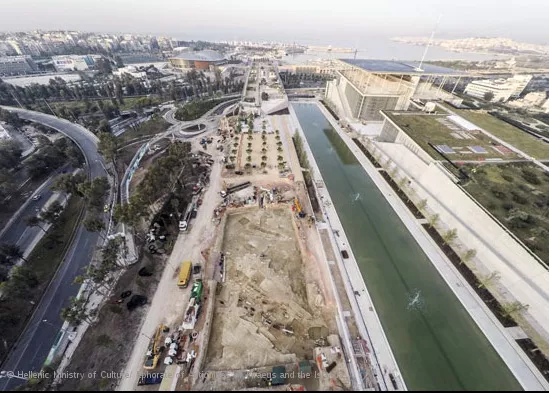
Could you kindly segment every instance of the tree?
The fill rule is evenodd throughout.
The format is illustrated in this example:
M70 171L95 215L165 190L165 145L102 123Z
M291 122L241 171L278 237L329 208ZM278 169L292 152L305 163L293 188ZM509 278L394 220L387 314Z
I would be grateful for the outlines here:
M277 159L279 162L283 161L283 156L279 155L278 154Z
M262 161L267 161L267 156L264 155L261 157Z
M46 232L46 230L40 225L42 222L39 217L35 216L29 216L24 219L24 220L27 225L31 227L39 227L45 234Z
M457 230L455 229L451 229L447 231L442 235L442 238L444 242L444 244L449 245L450 245L454 242L457 237Z
M467 265L471 262L474 257L476 256L477 252L475 249L468 249L463 255L461 258L461 263L465 263Z
M261 95L261 100L264 101L268 101L269 97L268 93L264 92L262 92Z
M115 56L116 67L117 66L119 68L123 68L124 66L124 64L122 58L119 55Z
M480 275L478 278L479 282L478 287L480 289L484 288L489 289L494 283L496 281L500 279L500 275L499 272L495 271L487 275Z
M249 154L246 159L248 161L246 162L251 162L251 157Z
M92 217L89 217L84 220L83 224L87 231L92 232L99 232L99 233L105 229L105 226L103 220L96 216ZM106 238L100 234L101 238L104 239Z
M102 154L105 159L110 161L115 158L117 151L119 147L119 141L117 137L110 133L105 132L101 132L97 134L99 139L98 147L98 151Z
M421 212L425 209L427 205L427 200L425 199L423 199L419 201L416 206L419 211Z
M44 211L40 214L40 218L41 220L52 224L59 215L63 209L63 207L58 201L54 201L48 208L48 209Z
M78 299L74 297L71 297L69 306L61 310L61 317L63 320L68 322L72 325L79 325L81 322L86 321L91 324L91 316L88 314L86 306L88 302L83 298Z
M26 262L28 261L23 257L23 252L18 245L11 243L6 243L1 245L0 246L0 255L5 257L6 262L11 265L15 265L19 259L21 259Z
M106 119L102 119L104 120L101 120L98 127L98 131L101 133L106 133L111 134L112 132L112 130L109 123Z
M75 174L77 175L69 174L62 174L58 176L54 181L52 188L53 190L63 192L67 194L78 194L78 185L86 181L86 175L82 173Z
M95 62L96 69L98 70L100 74L104 74L104 75L113 73L112 72L112 68L109 60L106 59L102 57Z
M23 150L19 142L12 140L5 141L0 141L0 169L4 169L9 170L16 168L20 165L21 157Z
M492 101L494 98L494 93L490 92L486 92L484 95L484 100L488 101Z
M436 227L437 223L438 225L439 219L440 219L439 214L432 214L428 219L428 223L430 228Z
M523 312L528 310L529 306L518 301L514 301L516 302L506 303L502 305L502 312L503 316L507 317L511 317L517 314L521 314Z

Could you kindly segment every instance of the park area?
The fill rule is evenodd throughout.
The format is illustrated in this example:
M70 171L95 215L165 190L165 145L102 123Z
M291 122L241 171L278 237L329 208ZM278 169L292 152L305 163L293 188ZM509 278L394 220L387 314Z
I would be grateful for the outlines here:
M327 322L325 318L334 312L327 309L315 283L309 278L294 226L289 207L263 209L247 208L229 214L224 231L222 248L226 258L226 278L216 299L212 329L208 350L206 370L236 370L290 363L312 359L315 345L323 343L333 327L333 320Z
M464 185L465 189L546 263L549 263L549 244L547 240L549 236L549 174L534 165L523 163L516 163L512 164L468 166L472 179Z
M451 161L473 161L518 159L518 155L495 141L480 131L465 128L451 119L455 119L447 115L438 115L404 112L387 112L388 116L427 153L436 160L442 160L441 152Z
M539 160L545 160L549 159L549 145L530 135L514 126L503 121L487 113L477 111L452 109L457 114L467 120L475 124L479 127L490 133L494 136L501 139L527 154Z

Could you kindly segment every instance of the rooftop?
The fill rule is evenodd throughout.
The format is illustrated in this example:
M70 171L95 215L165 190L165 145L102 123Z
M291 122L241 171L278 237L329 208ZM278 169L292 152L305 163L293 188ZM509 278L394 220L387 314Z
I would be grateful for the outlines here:
M189 52L185 52L181 53L173 58L188 60L193 61L208 61L212 62L225 60L224 56L218 52L211 50L201 50L203 51Z
M436 160L442 160L440 153L446 154L447 158L454 162L467 161L498 161L518 158L516 154L485 135L473 124L457 116L427 114L422 112L390 111L382 112L418 144L429 155Z
M420 71L418 68L420 62L402 62L387 60L355 59L339 59L342 61L354 66L373 73L390 74L424 75L438 75L457 76L466 75L466 73L461 71L457 71L449 68L423 63Z

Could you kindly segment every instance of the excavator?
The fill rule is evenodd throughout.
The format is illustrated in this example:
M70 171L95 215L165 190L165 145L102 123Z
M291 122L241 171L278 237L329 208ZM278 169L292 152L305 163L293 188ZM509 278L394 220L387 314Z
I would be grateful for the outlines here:
M161 353L160 348L160 344L162 333L164 330L164 325L160 324L157 329L155 336L152 338L147 351L144 364L144 370L152 370L156 368Z
M296 196L296 198L294 200L295 210L298 216L299 217L301 218L305 217L306 214L303 212L300 204L299 201Z

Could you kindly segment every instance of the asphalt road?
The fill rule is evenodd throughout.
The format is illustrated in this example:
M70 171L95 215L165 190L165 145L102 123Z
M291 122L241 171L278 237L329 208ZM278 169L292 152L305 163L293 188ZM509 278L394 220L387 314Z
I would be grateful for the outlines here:
M37 227L29 227L25 222L26 217L37 215L39 210L41 210L54 193L51 189L51 187L57 175L63 172L73 172L65 168L58 170L45 182L41 185L37 193L41 195L40 199L35 201L30 198L22 210L18 212L17 217L4 228L3 232L0 236L0 243L17 244L23 251L27 249L41 229Z
M74 279L90 261L99 236L97 233L90 233L80 226L77 231L73 243L59 269L38 305L32 319L17 345L1 369L7 371L39 371L43 364L62 326L63 322L60 317L61 309L67 305L69 297L77 295L79 287L73 284ZM19 114L21 118L37 122L54 128L73 139L80 147L87 159L90 178L107 176L102 157L97 153L97 138L90 132L81 126L53 116L31 111L8 107L2 108L12 110ZM25 381L13 378L9 379L5 378L0 380L0 390L12 390ZM42 204L47 201L44 194Z

